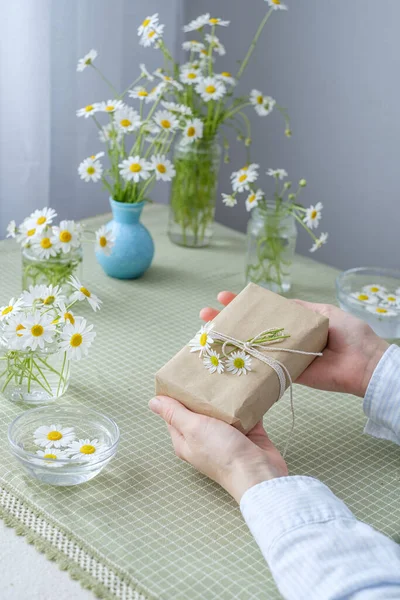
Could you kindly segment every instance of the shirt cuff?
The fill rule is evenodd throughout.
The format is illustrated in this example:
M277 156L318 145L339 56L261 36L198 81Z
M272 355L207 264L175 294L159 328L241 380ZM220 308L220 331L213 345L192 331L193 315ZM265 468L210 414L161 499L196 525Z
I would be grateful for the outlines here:
M336 497L330 489L319 481L310 477L300 476L288 476L260 483L246 491L241 500L240 508L244 518L251 532L263 553L265 557L274 543L283 535L294 529L310 524L321 523L338 519L356 519L344 503ZM268 532L267 538L264 532Z
M363 409L368 419L364 432L377 438L389 440L394 442L400 445L400 378L399 374L400 366L400 348L396 345L391 345L382 357L375 370L368 386L364 400Z

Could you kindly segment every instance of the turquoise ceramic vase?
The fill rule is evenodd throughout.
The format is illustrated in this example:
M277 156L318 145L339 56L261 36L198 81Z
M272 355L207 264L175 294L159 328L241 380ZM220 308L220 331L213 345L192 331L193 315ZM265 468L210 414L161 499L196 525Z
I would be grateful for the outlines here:
M114 219L107 223L106 227L112 230L115 237L115 242L109 255L100 251L96 251L96 257L106 274L112 277L120 279L135 279L143 275L150 266L154 255L154 244L150 234L144 225L139 221L145 202L133 204L118 202L110 198L110 203Z

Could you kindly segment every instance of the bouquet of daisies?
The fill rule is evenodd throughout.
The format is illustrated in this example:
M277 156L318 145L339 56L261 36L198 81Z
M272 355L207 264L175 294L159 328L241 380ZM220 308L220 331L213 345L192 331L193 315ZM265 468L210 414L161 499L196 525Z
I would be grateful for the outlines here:
M37 402L50 400L60 396L66 391L69 380L69 361L79 360L86 356L96 334L93 330L93 325L89 324L84 317L76 315L72 309L75 304L83 301L88 303L95 312L100 308L101 300L73 276L70 282L74 291L69 301L63 294L59 286L46 286L42 285L32 286L19 297L10 299L9 303L0 308L0 392L11 399Z

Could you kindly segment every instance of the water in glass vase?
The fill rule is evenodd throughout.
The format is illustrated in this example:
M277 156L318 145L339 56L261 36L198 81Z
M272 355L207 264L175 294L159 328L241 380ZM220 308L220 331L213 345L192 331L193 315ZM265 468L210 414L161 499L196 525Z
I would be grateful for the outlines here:
M168 235L172 242L187 247L203 247L209 245L213 232L216 196L220 163L221 149L218 143L214 140L201 140L191 145L180 142L176 146L174 154L174 164L176 171L176 175L173 180L171 189L169 223Z
M252 211L248 226L247 239L246 282L253 282L277 293L284 293L289 291L291 287L291 268L295 251L297 236L297 231L294 218L282 205L272 203L262 208L257 208Z
M29 248L22 248L22 289L27 290L32 285L47 285L60 286L63 292L68 296L73 290L68 281L72 274L81 280L82 276L81 269L83 255L82 248L80 247L68 253L46 259L41 259L34 255Z

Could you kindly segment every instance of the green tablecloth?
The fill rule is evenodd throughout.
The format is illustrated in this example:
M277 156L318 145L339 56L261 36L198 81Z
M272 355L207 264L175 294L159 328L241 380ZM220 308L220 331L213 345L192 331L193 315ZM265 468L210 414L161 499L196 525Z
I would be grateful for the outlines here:
M22 409L3 400L0 405L0 498L4 519L38 547L102 597L129 599L201 600L208 599L240 600L280 598L267 567L234 502L222 490L174 456L165 424L146 407L153 392L153 373L197 331L199 307L213 303L218 289L240 290L243 285L244 236L217 225L213 247L199 251L174 247L166 237L166 208L158 206L145 210L144 220L156 240L156 256L151 270L139 281L118 281L106 277L96 262L91 247L86 250L83 279L105 301L102 312L90 315L98 334L89 359L73 365L72 385L61 403L84 404L112 416L122 429L119 455L100 476L86 484L70 488L49 487L27 478L10 456L7 447L7 425ZM344 395L319 392L295 386L296 430L287 458L291 473L313 475L328 484L359 517L392 537L399 531L400 518L399 487L399 449L394 444L369 438L362 433L365 420L359 399ZM334 302L335 270L306 258L295 258L293 296L312 300ZM3 301L20 291L20 253L13 241L0 243L0 288ZM264 419L272 440L282 449L292 422L287 399L282 399ZM105 216L88 221L93 228L106 221Z

